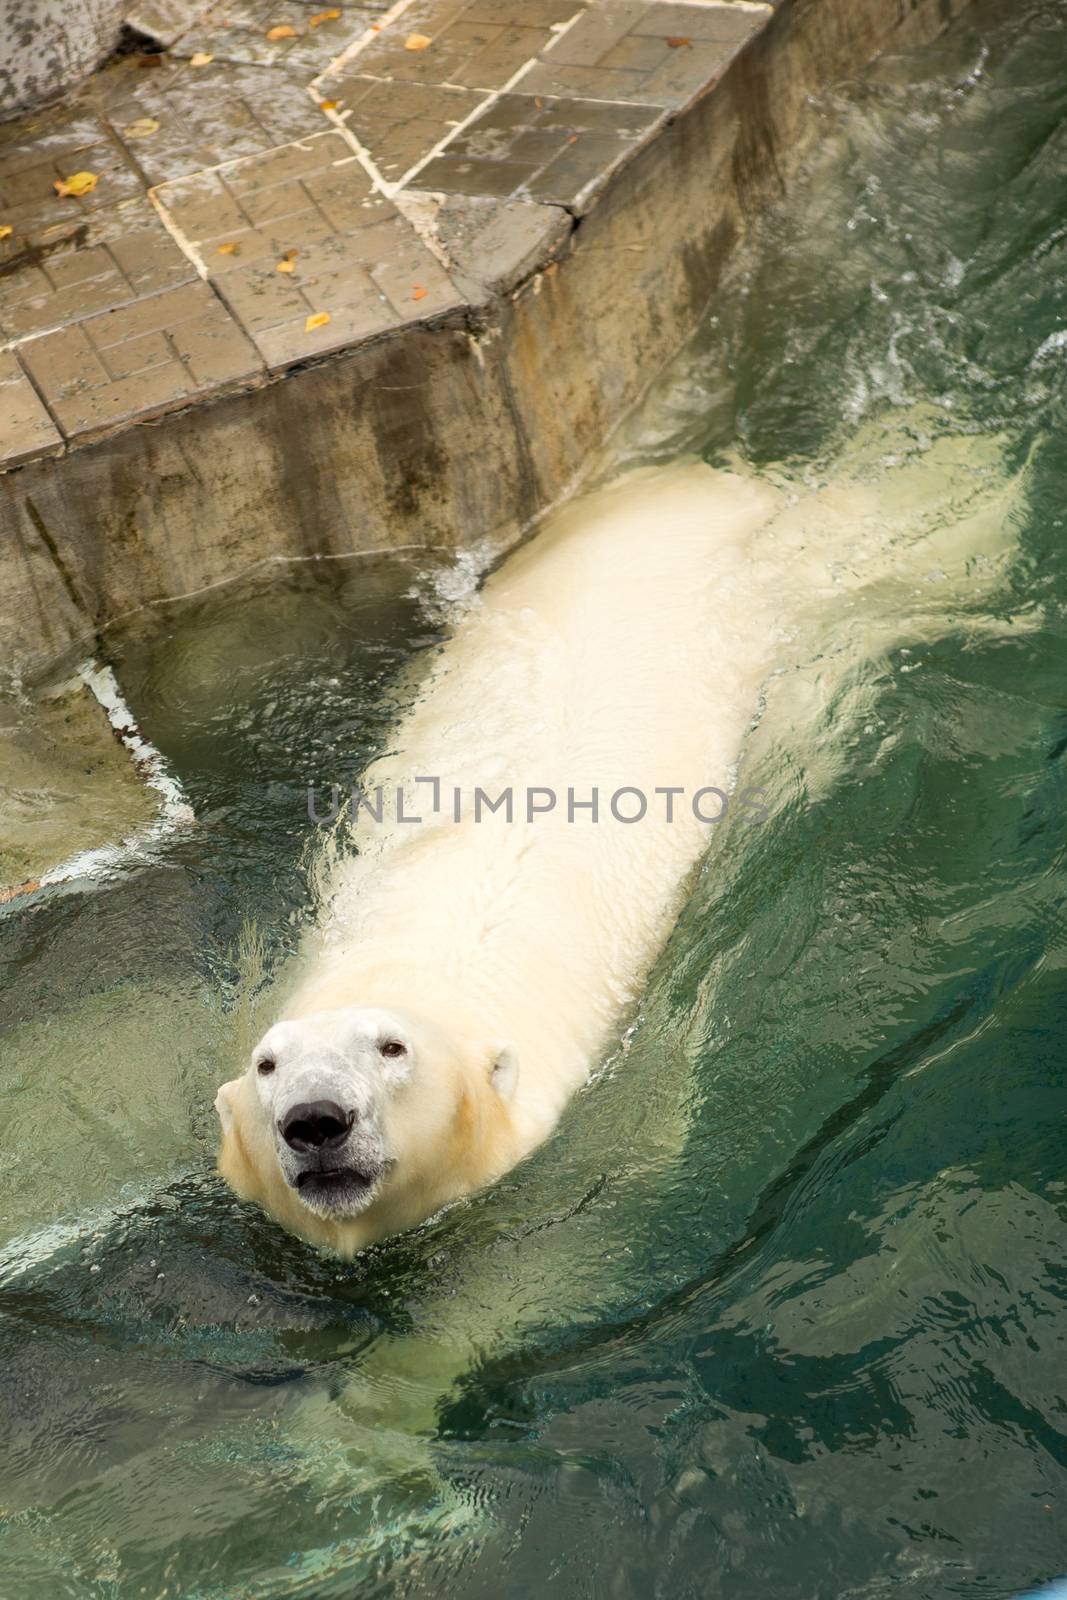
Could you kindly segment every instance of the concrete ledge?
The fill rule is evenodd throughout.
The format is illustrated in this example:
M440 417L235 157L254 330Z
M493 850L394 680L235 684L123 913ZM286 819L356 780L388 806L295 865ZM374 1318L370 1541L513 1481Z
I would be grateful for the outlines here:
M0 615L12 661L33 672L92 642L109 623L132 610L226 581L266 560L339 558L382 548L453 550L486 541L504 550L560 495L689 334L715 294L723 261L767 197L781 191L819 125L811 94L855 72L880 50L935 36L967 0L781 0L750 12L720 74L643 122L632 99L614 125L627 133L626 148L594 143L600 176L586 183L587 167L568 166L547 184L572 198L531 198L532 170L505 173L499 196L445 190L437 181L481 190L498 180L487 172L521 165L507 140L519 114L524 158L568 161L553 143L558 130L536 124L536 103L586 70L545 51L530 70L545 73L545 95L531 94L518 111L501 87L485 89L458 155L423 153L400 190L382 177L360 187L357 203L394 211L439 273L406 316L384 311L385 324L347 335L336 349L302 357L287 340L303 326L303 308L257 327L254 291L241 321L221 270L186 271L173 257L152 259L165 284L149 299L181 294L185 350L170 328L135 327L109 347L78 323L91 359L152 334L169 339L168 359L204 381L113 428L105 422L64 440L61 417L77 415L85 390L71 389L69 412L42 399L47 332L0 377L21 433L15 468L2 476ZM322 132L297 143L330 195L335 171L321 166L317 147L346 133ZM619 51L620 0L583 9L585 27L611 27ZM410 271L375 291L395 307ZM667 6L669 13L699 18L729 6ZM212 341L212 319L226 313L236 332ZM496 118L481 146L469 141L479 117ZM656 93L623 69L629 94ZM645 59L631 42L618 60Z

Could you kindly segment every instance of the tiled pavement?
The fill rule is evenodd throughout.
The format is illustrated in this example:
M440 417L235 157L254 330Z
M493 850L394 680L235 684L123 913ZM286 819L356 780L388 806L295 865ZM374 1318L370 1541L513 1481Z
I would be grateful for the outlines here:
M326 3L316 0L238 0L209 7L169 0L168 13L193 19L165 53L120 58L104 68L67 103L0 126L0 468L10 467L220 391L265 380L291 366L410 323L461 312L479 282L500 284L560 235L561 207L580 215L612 172L670 116L708 86L771 14L771 5L729 0L411 0ZM82 194L58 195L56 185L86 172L96 181Z

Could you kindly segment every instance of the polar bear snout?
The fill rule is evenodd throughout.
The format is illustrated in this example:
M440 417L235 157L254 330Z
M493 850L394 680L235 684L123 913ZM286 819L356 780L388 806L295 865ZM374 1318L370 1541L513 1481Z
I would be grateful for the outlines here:
M360 1085L344 1082L334 1073L320 1075L303 1073L289 1096L276 1105L273 1126L274 1144L282 1176L304 1205L322 1217L356 1215L370 1204L389 1166L376 1107Z
M291 1107L280 1121L279 1130L286 1144L295 1152L304 1153L337 1149L344 1143L356 1119L356 1109L345 1110L334 1101L319 1100L308 1103L301 1103Z

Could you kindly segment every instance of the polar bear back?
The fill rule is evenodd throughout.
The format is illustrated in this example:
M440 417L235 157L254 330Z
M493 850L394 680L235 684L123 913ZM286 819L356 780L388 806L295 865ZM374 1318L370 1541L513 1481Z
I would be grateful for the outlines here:
M781 502L770 487L698 464L635 473L569 507L494 574L437 659L417 701L364 781L369 796L381 785L389 800L380 824L363 815L356 834L360 853L335 868L323 937L292 1013L356 1002L427 1006L466 1030L511 1045L521 1062L514 1115L531 1145L544 1136L587 1073L620 1010L634 999L679 909L686 882L711 830L694 815L690 798L706 785L727 789L766 663L772 612L753 580L750 542ZM649 806L641 821L621 823L608 810L611 796L624 787L641 792ZM514 814L472 810L476 787L493 799L512 789ZM532 788L555 791L555 809L527 819L526 792ZM400 784L417 824L396 821L391 798ZM433 815L431 785L412 782L418 776L440 779L440 811ZM638 796L619 796L622 814L638 811ZM682 789L667 820L666 786ZM459 822L453 809L455 789L464 797ZM598 821L585 805L597 789Z

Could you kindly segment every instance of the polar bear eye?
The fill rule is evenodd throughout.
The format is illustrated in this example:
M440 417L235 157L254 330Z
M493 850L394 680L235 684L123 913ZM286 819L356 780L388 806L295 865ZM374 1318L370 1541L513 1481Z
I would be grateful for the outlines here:
M401 1057L407 1053L406 1047L401 1041L394 1039L387 1039L379 1045L380 1054L389 1059Z
M265 1076L274 1072L276 1063L272 1058L264 1058L257 1063L257 1070L259 1074Z

